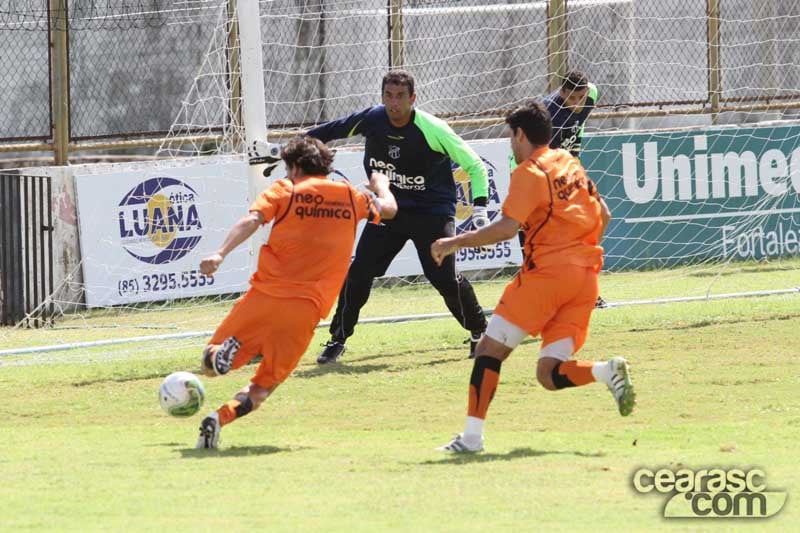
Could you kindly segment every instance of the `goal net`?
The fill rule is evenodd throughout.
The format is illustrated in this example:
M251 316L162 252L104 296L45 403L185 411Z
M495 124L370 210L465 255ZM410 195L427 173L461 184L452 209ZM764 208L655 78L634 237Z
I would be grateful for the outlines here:
M800 188L797 115L800 108L798 45L790 36L800 25L800 7L778 2L727 1L689 4L675 0L646 4L623 0L573 0L565 2L387 1L383 0L338 2L261 2L261 29L268 135L275 143L309 127L380 103L380 77L394 64L412 71L417 81L417 106L445 119L466 138L472 140L489 167L494 192L507 190L507 164L489 143L503 136L502 115L520 103L551 92L553 57L561 53L567 62L561 69L581 69L599 89L598 105L587 123L581 160L612 208L614 219L605 241L606 261L604 292L609 303L793 288L794 256L798 255L797 193ZM461 251L462 270L479 280L505 279L504 261L475 259L484 251ZM725 271L747 267L752 262L771 264L752 287L727 286ZM392 284L427 283L413 273L416 257L410 248L397 259L410 265L396 268ZM465 228L471 211L467 179L455 171L460 191L459 222ZM646 281L637 287L615 282L619 273L642 272ZM351 181L364 180L360 164L341 158ZM364 139L355 137L339 143L340 153L361 148ZM174 124L176 137L198 125L189 120ZM224 140L244 138L240 127L228 128ZM564 7L563 26L551 22L560 3ZM511 241L510 265L518 259L518 247ZM498 195L490 207L496 212L503 197ZM557 51L559 37L568 43Z
M278 143L310 127L380 103L380 79L390 67L404 67L416 77L417 107L447 120L480 154L490 173L490 216L496 216L508 187L509 147L503 137L503 114L521 103L557 90L557 74L579 69L599 88L597 104L585 127L581 160L611 208L614 217L603 243L607 254L600 290L608 305L796 291L800 248L800 121L800 46L794 37L800 29L800 7L791 2L735 0L637 2L630 0L511 1L276 0L258 2L263 109L267 139ZM206 243L212 251L223 239L231 220L245 211L253 179L247 177L248 115L248 43L241 40L236 1L202 2L203 18L217 20L209 42L191 44L206 50L185 83L186 91L154 168L191 167L196 164L234 166L199 189L179 172L167 175L181 184L152 183L166 198L193 190L202 198L198 211L226 215L204 221ZM112 256L83 256L78 270L63 279L60 287L83 293L82 299L53 297L68 312L51 331L40 334L41 344L73 345L84 341L87 328L102 354L141 353L142 347L105 345L131 337L157 337L181 346L198 343L194 336L212 330L245 286L249 264L246 249L228 276L228 291L191 292L193 266L175 272L175 277L157 275L149 282L167 287L165 300L102 299L102 290L118 295L127 289L116 283L91 287L91 299L83 275L86 268L115 269ZM422 275L414 249L404 248L364 310L363 317L449 316ZM459 268L473 280L483 307L490 310L520 259L519 244L513 239L494 248L459 252ZM365 180L360 160L361 137L337 142L337 173L357 183ZM459 194L457 225L467 228L471 209L468 178L454 167ZM139 256L154 257L171 239L139 242ZM21 333L4 333L11 347L29 348ZM139 2L142 12L165 10L163 2ZM127 266L128 282L146 283L136 267ZM88 168L82 174L98 176L109 169Z

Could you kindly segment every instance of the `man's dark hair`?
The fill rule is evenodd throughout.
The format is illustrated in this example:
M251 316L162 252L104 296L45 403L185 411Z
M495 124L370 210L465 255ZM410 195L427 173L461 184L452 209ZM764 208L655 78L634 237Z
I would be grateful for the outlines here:
M299 167L305 175L327 175L333 171L332 164L334 157L333 152L321 141L313 137L301 136L297 136L292 139L282 148L280 156L288 167L293 166Z
M537 101L532 101L523 106L516 109L507 115L506 122L514 133L518 129L522 129L531 144L536 145L549 145L552 137L552 121L549 113L543 104Z
M573 70L568 72L563 79L561 87L565 90L570 92L575 91L581 91L588 88L588 79L585 74L577 70Z
M398 69L396 70L392 70L386 73L382 79L381 92L382 94L387 84L406 86L409 91L409 95L413 95L415 83L413 76L405 70Z

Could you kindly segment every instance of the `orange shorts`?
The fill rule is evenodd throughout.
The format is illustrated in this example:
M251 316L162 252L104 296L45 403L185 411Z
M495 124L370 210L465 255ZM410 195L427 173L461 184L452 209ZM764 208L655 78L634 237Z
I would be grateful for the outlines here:
M569 265L557 265L518 274L506 288L494 312L535 337L541 334L543 347L557 340L572 337L574 344L574 352L577 352L586 340L591 314L594 309L599 292L598 273L592 268Z
M240 347L233 360L232 368L236 369L245 365L254 357L260 353L263 357L251 382L265 388L269 388L284 381L294 369L310 343L319 320L319 309L312 300L297 298L277 298L251 288L234 306L212 336L208 344L217 345L233 335L240 343Z

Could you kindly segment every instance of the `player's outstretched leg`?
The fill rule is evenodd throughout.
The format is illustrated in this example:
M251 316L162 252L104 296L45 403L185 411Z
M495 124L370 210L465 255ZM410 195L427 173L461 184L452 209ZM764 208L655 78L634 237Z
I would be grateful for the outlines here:
M606 379L604 379L617 404L620 415L627 416L631 414L634 408L636 395L630 376L630 367L626 359L622 357L615 357L606 362L607 370L605 374Z
M430 253L431 243L441 237L449 237L455 235L455 227L449 217L435 217L430 220L430 226L426 228L420 228L420 234L413 239L425 276L442 296L446 305L453 316L463 328L470 332L469 345L469 359L475 359L477 345L487 328L487 321L483 309L479 303L473 287L469 281L456 270L455 255L448 255L439 266L434 262Z
M213 412L202 420L199 430L199 436L195 448L200 449L217 449L219 445L219 437L221 428L217 412Z
M526 332L506 320L496 312L488 325L486 332L478 342L475 350L476 354L469 383L467 416L463 432L455 436L451 441L437 449L441 451L456 453L471 453L483 451L484 447L483 429L489 406L495 395L498 386L502 363L522 340L526 336ZM495 339L503 338L503 343Z
M200 432L196 448L219 448L219 438L222 427L256 410L277 386L277 384L269 388L264 388L252 382L236 394L233 399L220 406L217 410L211 413L202 420L200 427Z
M482 439L474 443L470 443L465 440L463 433L459 433L447 444L437 448L437 450L455 453L474 453L484 451Z
M554 391L570 387L582 386L596 381L605 383L614 397L621 415L626 416L630 415L635 405L635 393L630 376L629 363L622 357L615 357L606 362L597 362L568 359L574 351L573 339L565 338L545 345L541 350L537 370L537 379L548 390Z
M455 453L473 453L483 451L483 429L488 409L497 389L502 361L493 357L483 355L479 355L475 360L470 380L468 410L464 433L457 434L448 444L437 448L436 450ZM479 353L487 343L484 342L478 346Z
M502 362L500 359L487 355L478 355L475 360L472 373L470 379L468 409L464 432L455 436L448 444L437 448L436 450L455 453L471 453L483 451L483 429L488 409L497 389ZM479 344L477 349L479 354L500 352L499 356L505 358L511 350L504 347L499 343L489 338L484 338Z

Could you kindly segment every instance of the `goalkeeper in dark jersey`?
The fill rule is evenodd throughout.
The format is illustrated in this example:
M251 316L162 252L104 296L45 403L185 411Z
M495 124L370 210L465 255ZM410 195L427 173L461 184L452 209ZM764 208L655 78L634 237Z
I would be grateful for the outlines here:
M553 124L553 136L550 143L550 148L561 148L567 150L574 156L579 158L584 130L584 125L590 114L594 110L598 95L597 87L588 81L587 77L580 71L570 71L564 78L560 89L543 98L543 102L551 117Z
M462 326L470 332L470 357L474 357L474 347L486 328L486 319L470 283L456 271L454 255L449 256L440 266L434 262L429 252L431 243L440 238L455 235L456 187L451 166L451 159L470 175L473 207L472 224L476 229L488 224L487 208L488 182L486 169L478 155L443 121L414 107L416 96L413 77L407 71L391 70L382 79L382 104L321 125L306 133L324 142L359 135L365 138L364 166L367 176L376 171L386 174L390 181L390 188L397 201L398 211L395 218L380 225L366 225L356 249L356 253L339 296L336 311L330 327L331 338L316 361L320 364L334 362L344 353L346 339L352 335L361 309L368 299L374 278L382 276L409 239L414 243L425 276L442 296L449 310Z

